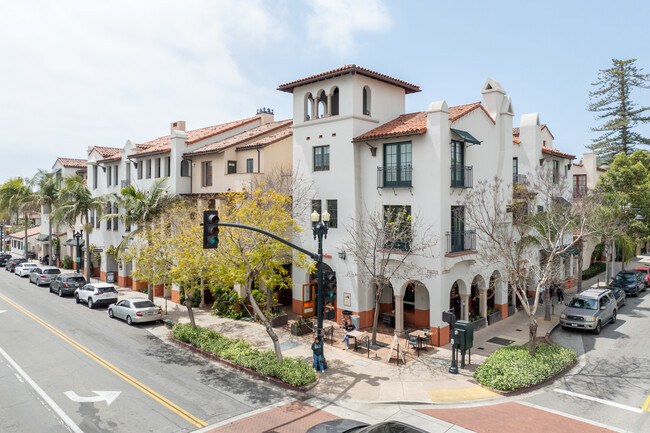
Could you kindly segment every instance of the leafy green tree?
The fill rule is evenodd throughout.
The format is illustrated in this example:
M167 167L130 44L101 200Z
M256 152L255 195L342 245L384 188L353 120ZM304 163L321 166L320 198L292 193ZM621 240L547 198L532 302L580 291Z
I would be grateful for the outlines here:
M53 241L52 228L54 216L53 212L58 202L59 186L60 183L58 178L55 173L43 170L39 170L35 178L35 182L37 186L35 193L36 202L42 206L47 214L49 214L48 223L49 246L49 250L48 254L49 258L49 264L52 265L54 260L53 249Z
M29 215L37 209L37 203L32 180L19 177L8 180L0 188L0 208L8 210L17 216L22 211L24 219L24 255L27 259L28 247L28 240L27 233L28 229Z
M90 214L96 211L99 216L102 212L104 203L104 199L100 197L95 197L88 188L85 181L79 176L68 176L63 178L63 183L59 192L59 206L54 213L54 218L65 223L71 227L75 227L78 219L80 221L85 235L85 265L86 280L90 282L90 247L89 236L94 227L90 219Z
M627 155L631 154L638 146L650 144L650 139L642 136L633 130L637 126L650 121L650 117L645 115L650 107L639 107L632 100L631 92L635 88L650 88L650 75L641 73L642 69L635 66L636 59L620 60L612 58L612 68L600 70L597 81L591 85L597 88L589 93L590 103L587 107L589 111L596 113L596 119L605 123L591 130L604 133L597 138L588 147L602 157L611 160L618 154L622 152Z

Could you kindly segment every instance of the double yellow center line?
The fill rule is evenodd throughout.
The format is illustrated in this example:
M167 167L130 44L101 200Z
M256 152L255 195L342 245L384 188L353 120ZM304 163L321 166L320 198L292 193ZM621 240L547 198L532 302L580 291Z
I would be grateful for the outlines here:
M649 407L650 405L650 395L648 395L648 396L643 406L642 405L642 410L644 411L648 410L650 411Z
M5 296L0 293L0 299L2 299L71 345L97 362L101 365L161 404L196 426L200 428L208 426L206 422L199 419L162 396L105 360L100 357L46 322Z

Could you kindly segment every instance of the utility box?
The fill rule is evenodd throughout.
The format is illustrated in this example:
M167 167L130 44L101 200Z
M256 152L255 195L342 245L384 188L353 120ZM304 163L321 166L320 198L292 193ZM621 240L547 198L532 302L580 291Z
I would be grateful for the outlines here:
M456 346L462 350L467 350L473 348L473 326L472 322L461 320L459 320L454 323L454 341Z

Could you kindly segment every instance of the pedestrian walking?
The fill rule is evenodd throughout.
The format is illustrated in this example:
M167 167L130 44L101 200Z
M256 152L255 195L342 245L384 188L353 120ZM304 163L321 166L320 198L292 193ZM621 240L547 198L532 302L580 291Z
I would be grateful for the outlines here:
M311 347L313 354L313 367L315 371L318 371L318 368L320 368L321 372L324 372L323 357L323 344L320 336L316 336L314 342Z
M544 297L544 295L546 291L546 287L544 286L543 285L540 289L539 296L539 304L542 305L543 305Z
M558 286L556 292L559 304L563 304L564 302L564 285L562 284L558 284Z
M549 297L550 303L551 301L551 305L553 305L556 291L556 284L554 281L550 286Z

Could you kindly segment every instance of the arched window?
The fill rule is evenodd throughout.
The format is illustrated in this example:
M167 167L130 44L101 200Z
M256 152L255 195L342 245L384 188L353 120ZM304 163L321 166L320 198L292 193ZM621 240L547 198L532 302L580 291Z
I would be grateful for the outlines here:
M317 100L317 111L316 113L318 118L320 118L324 117L328 115L327 104L327 96L323 90L322 89L319 93Z
M190 161L188 160L182 160L181 163L181 176L185 177L189 177L190 175Z
M415 286L413 283L409 283L406 288L403 304L404 306L404 310L408 310L412 311L415 310Z
M338 115L339 113L339 90L337 86L335 89L334 87L331 97L331 115Z
M368 86L363 87L363 114L366 115L371 115L371 97L370 90Z
M305 96L305 101L304 112L305 114L304 119L305 121L310 120L314 118L314 99L311 93L307 93Z

